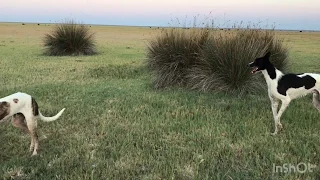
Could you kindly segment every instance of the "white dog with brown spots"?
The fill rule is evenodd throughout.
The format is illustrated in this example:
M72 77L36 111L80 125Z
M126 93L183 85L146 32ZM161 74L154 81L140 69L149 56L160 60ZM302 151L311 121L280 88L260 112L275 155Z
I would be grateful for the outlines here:
M48 122L56 120L61 116L65 109L64 107L59 113L52 117L46 117L42 115L38 108L38 104L33 97L25 93L18 92L0 99L0 121L10 120L10 117L12 117L12 122L14 126L20 128L25 131L30 133L31 139L30 151L33 151L32 155L37 155L39 144L38 136L36 131L37 125L36 117L38 117L42 120Z

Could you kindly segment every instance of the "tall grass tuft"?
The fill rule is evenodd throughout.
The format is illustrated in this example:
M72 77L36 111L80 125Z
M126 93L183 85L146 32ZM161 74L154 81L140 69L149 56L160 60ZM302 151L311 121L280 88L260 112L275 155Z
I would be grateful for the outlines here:
M272 55L270 59L278 69L285 71L288 66L288 60L287 56L288 52L287 48L283 44L283 40L276 37L274 30L269 30L253 29L247 28L249 29L243 29L235 30L230 33L223 32L214 34L211 36L202 50L199 60L190 70L187 76L189 80L188 84L191 89L196 89L202 91L216 91L239 92L252 92L265 87L263 80L261 80L261 76L250 74L250 70L248 67L248 63L252 61L259 56L263 56L265 52L270 51Z
M79 24L72 20L66 21L57 25L52 32L45 35L44 40L45 51L44 52L45 55L55 56L76 55L92 55L97 53L96 44L93 34L89 32L89 27L82 24Z
M149 68L154 72L155 76L154 86L156 89L168 87L177 85L180 86L184 86L187 81L186 77L189 69L196 63L201 51L204 47L207 41L209 35L209 31L207 29L193 28L189 29L183 28L170 28L168 29L163 29L160 34L150 41L149 42L147 50L147 63Z
M243 29L242 21L240 25L235 24L232 28L224 30L215 26L215 21L206 18L207 23L198 24L195 17L190 29L184 24L183 27L173 27L162 30L159 34L149 41L147 52L147 63L149 67L153 72L155 76L154 85L155 88L163 88L175 85L201 91L218 91L244 93L258 91L265 87L265 83L261 75L257 74L254 75L250 74L251 69L248 67L248 63L270 51L271 55L270 59L277 68L283 71L287 71L288 67L288 49L284 44L282 39L276 36L276 31L272 28L268 28L262 29L259 24L250 24ZM178 19L179 26L181 25Z

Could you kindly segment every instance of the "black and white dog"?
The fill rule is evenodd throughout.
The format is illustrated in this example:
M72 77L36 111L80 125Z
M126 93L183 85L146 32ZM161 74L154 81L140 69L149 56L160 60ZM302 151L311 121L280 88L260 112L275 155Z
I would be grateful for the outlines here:
M275 131L271 134L275 136L278 132L278 127L282 130L282 124L280 123L280 119L283 113L286 109L292 100L306 95L310 93L316 93L320 88L320 74L309 73L297 74L283 74L280 70L276 69L273 65L269 60L270 52L268 52L262 57L256 59L253 62L249 63L249 67L253 68L251 72L253 74L261 71L266 81L268 88L268 93L271 103L272 110L275 124ZM282 104L278 112L279 100Z
M37 124L36 117L38 117L42 120L47 122L56 120L61 116L65 109L64 107L57 115L51 117L47 117L43 116L39 110L38 105L34 98L29 95L24 93L18 92L5 97L0 99L0 122L8 120L12 117L12 122L14 126L20 128L25 131L30 133L31 139L30 151L33 151L32 155L37 155L37 153L39 146L38 136L36 130Z

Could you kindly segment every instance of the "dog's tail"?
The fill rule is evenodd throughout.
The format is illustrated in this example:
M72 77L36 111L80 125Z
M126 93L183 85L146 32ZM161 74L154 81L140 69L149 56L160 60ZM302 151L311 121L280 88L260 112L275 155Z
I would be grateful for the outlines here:
M52 117L46 117L41 114L40 109L39 111L39 115L40 119L46 122L54 121L58 119L62 114L64 112L65 108L63 108L59 113Z

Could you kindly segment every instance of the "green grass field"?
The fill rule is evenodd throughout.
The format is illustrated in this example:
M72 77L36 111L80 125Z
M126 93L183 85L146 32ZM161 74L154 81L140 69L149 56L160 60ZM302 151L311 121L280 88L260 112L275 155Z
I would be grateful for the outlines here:
M312 105L312 97L308 96L292 102L282 118L283 131L275 137L270 135L274 127L270 103L267 94L242 96L210 93L202 93L180 89L153 90L152 85L152 76L145 67L144 62L147 41L160 30L155 28L143 27L123 27L91 26L92 32L96 33L99 55L84 57L48 57L42 55L42 37L55 25L17 24L1 24L0 25L0 68L1 81L0 96L3 97L18 91L25 92L35 97L43 114L49 116L56 114L61 108L66 107L65 113L56 121L49 123L38 121L38 131L40 139L40 150L38 156L32 158L29 150L30 136L15 128L9 123L0 123L0 176L4 179L148 179L286 179L320 179L320 114ZM280 31L279 36L284 37L290 49L291 67L292 72L320 72L320 32L288 32ZM274 172L274 166L281 166L285 164L297 165L301 163L317 165L312 172ZM304 166L300 166L300 170L304 170Z

